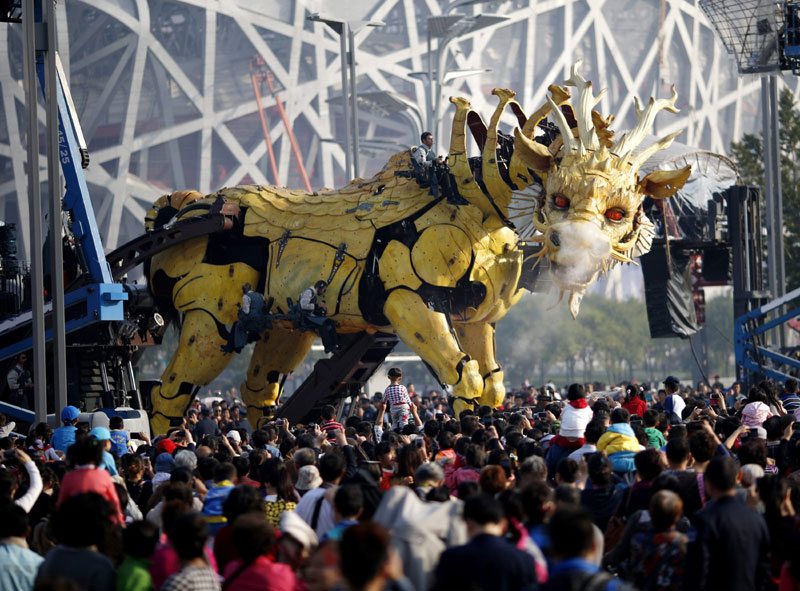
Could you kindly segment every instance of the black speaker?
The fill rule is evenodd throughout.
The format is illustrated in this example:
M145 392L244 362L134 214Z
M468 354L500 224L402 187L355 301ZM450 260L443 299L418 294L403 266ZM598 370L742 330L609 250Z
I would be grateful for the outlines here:
M669 258L664 244L654 244L650 252L640 258L645 284L645 299L651 338L688 337L697 332L700 328L697 322L692 290L691 275L689 265L689 256L679 249L671 248Z
M726 246L716 246L703 249L702 254L702 276L703 280L709 283L719 283L728 284L731 280L732 259L730 247Z

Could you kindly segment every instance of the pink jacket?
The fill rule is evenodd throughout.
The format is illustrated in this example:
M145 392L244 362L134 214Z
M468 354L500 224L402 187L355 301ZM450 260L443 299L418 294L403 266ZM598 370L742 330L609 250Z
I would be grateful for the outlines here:
M769 408L769 406L762 402L751 402L745 406L742 412L742 424L747 427L760 427L765 420L773 416Z
M463 466L450 473L445 473L445 484L451 489L451 494L455 495L457 492L458 486L463 482L479 480L480 471L471 467Z
M76 468L66 474L63 479L57 503L57 508L69 497L84 493L98 493L112 504L112 520L121 525L125 523L125 519L122 513L118 496L113 482L108 472L104 469L89 466Z
M298 586L298 581L290 566L271 561L265 556L261 556L231 582L226 591L294 591ZM226 579L230 577L240 569L242 562L238 560L229 563L225 569L225 575Z

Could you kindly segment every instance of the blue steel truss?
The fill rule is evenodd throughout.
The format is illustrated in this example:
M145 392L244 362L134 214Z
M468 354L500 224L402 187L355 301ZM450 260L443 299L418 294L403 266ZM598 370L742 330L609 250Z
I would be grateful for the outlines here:
M88 157L83 136L59 60L57 58L57 94L59 129L59 158L65 181L65 192L62 204L63 210L69 214L70 228L75 239L79 245L85 267L83 271L91 277L91 283L65 295L65 307L81 310L76 314L70 314L65 326L69 345L69 334L95 323L120 321L124 319L124 301L128 299L122 284L115 283L100 240L100 236L82 165L88 165ZM33 341L30 331L24 331L32 322L32 311L25 311L0 323L0 362L32 347ZM37 51L36 67L42 93L45 89L45 51ZM52 325L51 304L45 304L45 326ZM46 331L46 341L52 339L52 328ZM11 338L22 333L26 335L22 338Z
M780 326L800 315L800 293L800 287L787 294L739 317L734 320L734 341L736 364L742 368L745 381L751 381L750 377L758 375L782 382L792 376L791 370L800 370L800 360L780 353L763 344L763 339L767 332ZM788 311L780 312L785 305ZM773 313L779 314L770 318Z

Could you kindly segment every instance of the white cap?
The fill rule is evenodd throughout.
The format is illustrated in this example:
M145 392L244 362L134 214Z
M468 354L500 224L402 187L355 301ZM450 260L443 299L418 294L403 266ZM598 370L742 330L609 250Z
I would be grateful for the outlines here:
M318 543L318 538L314 530L300 517L293 511L286 511L281 515L280 524L280 532L291 537L301 544L306 551L311 551Z
M237 443L241 443L241 436L237 430L231 430L225 435L230 439L231 439Z

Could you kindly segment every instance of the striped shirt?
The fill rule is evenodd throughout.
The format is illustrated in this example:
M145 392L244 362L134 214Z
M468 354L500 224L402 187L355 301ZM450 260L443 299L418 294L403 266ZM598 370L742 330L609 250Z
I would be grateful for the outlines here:
M787 413L792 414L800 407L800 397L796 394L791 393L784 395L781 399L783 406Z
M334 420L326 422L320 425L320 429L326 434L328 439L334 439L335 437L334 430L338 429L344 432L344 428L342 424Z
M397 385L389 385L386 389L383 396L382 401L391 405L400 405L405 404L409 406L412 404L406 388L402 383Z

